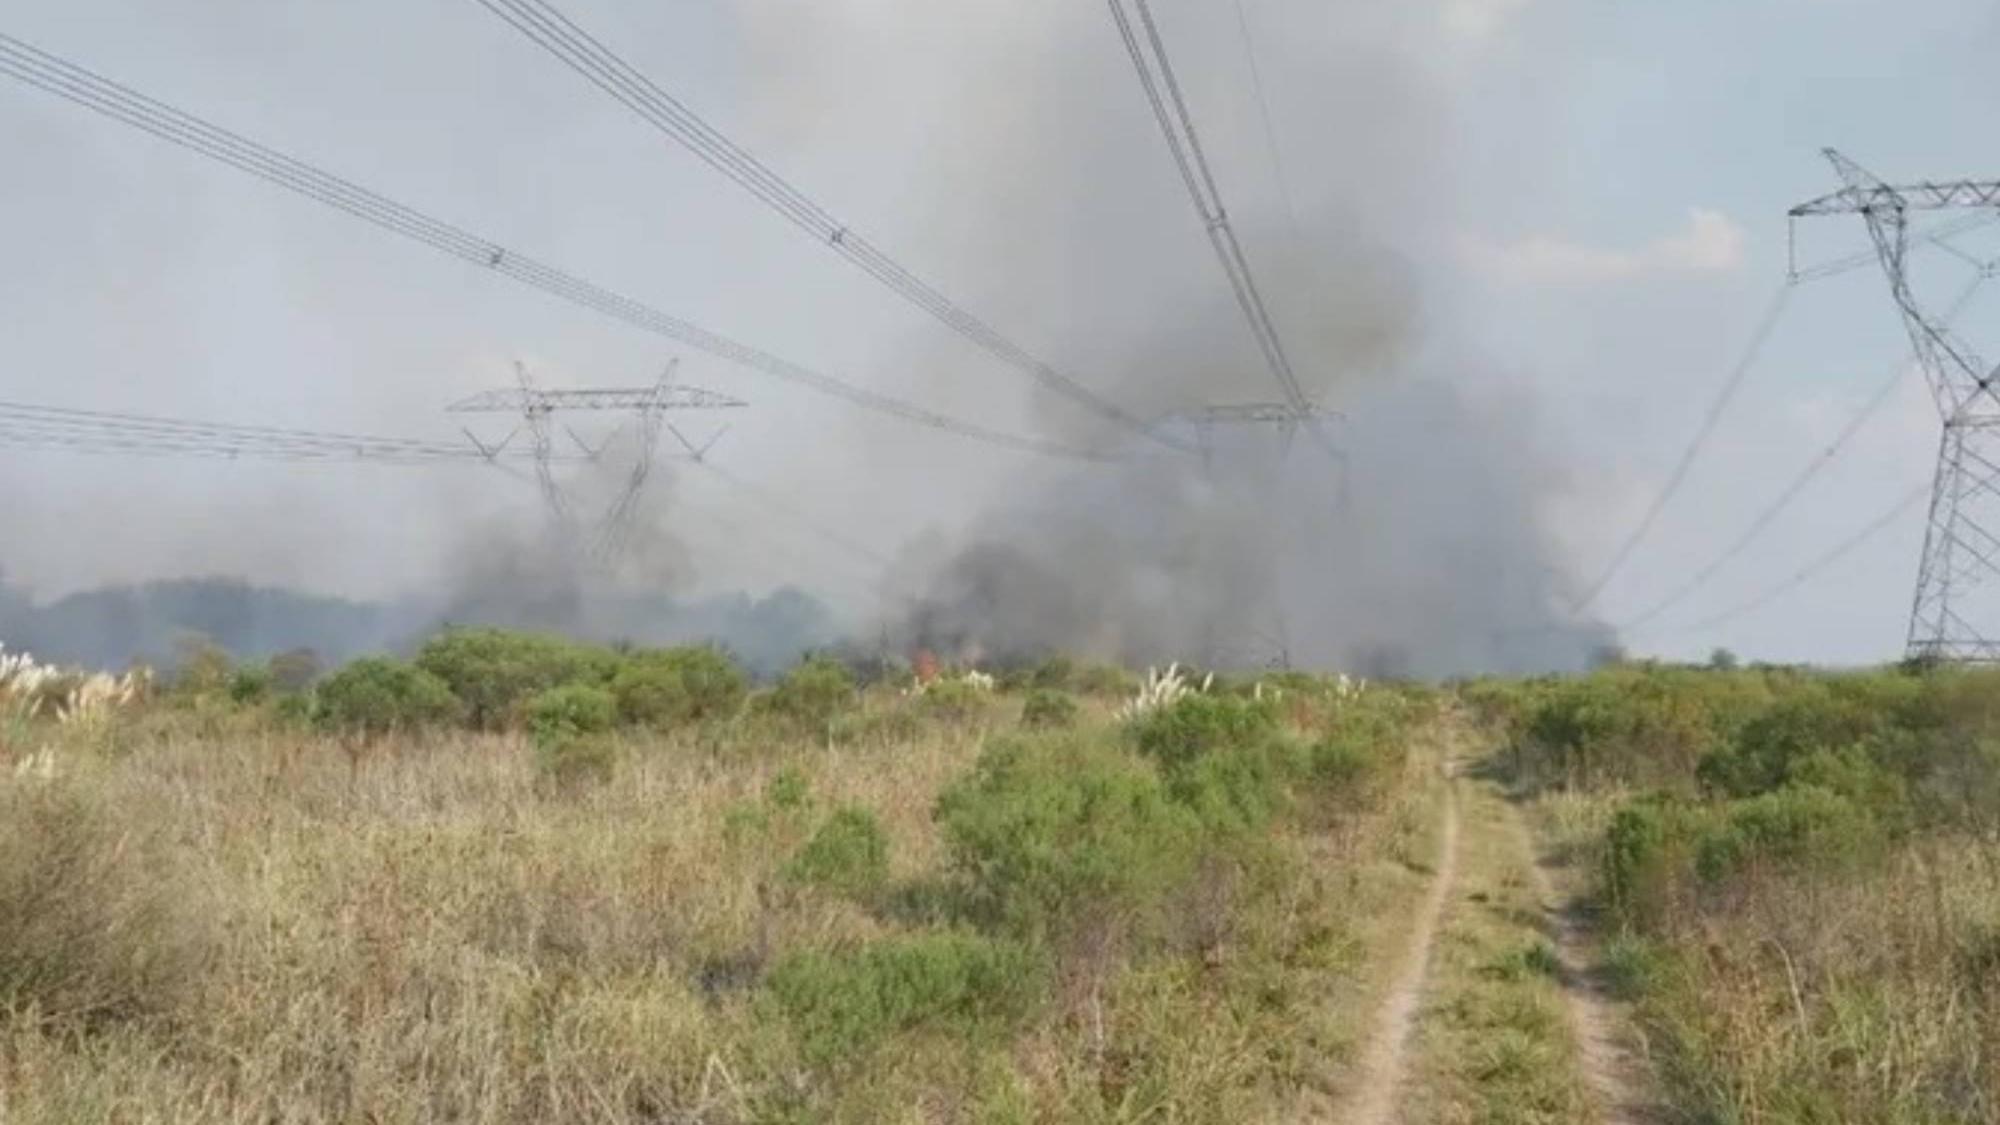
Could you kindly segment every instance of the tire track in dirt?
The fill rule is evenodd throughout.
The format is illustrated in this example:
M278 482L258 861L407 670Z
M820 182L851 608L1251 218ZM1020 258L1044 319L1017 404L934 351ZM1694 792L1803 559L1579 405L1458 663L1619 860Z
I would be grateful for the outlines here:
M1595 1101L1598 1125L1652 1125L1662 1119L1657 1105L1641 1094L1652 1085L1645 1078L1645 1066L1631 1045L1628 1017L1611 995L1595 964L1594 943L1583 911L1560 896L1544 861L1530 863L1535 893L1549 924L1579 1069ZM1517 810L1510 810L1517 828L1535 856L1533 841Z
M1423 902L1413 928L1407 956L1377 1018L1377 1031L1359 1065L1356 1085L1331 1120L1346 1125L1392 1125L1397 1119L1398 1101L1406 1065L1406 1054L1418 1007L1429 973L1436 933L1456 880L1460 830L1460 813L1456 770L1446 765L1445 807L1440 859L1432 887Z

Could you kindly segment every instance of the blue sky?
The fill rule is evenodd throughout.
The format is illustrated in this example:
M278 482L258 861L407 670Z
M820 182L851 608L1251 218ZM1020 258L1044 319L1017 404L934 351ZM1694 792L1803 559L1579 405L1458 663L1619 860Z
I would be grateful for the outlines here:
M1782 277L1787 206L1834 186L1817 148L1833 144L1892 180L2000 174L1974 126L1986 117L2000 11L1964 0L1608 4L1565 0L1446 0L1330 6L1322 0L1246 0L1290 191L1310 222L1337 221L1406 262L1420 289L1424 361L1512 404L1492 422L1535 435L1552 473L1541 514L1574 575L1595 573L1673 463ZM681 315L859 381L1007 425L1038 426L1046 413L921 318L870 287L465 0L374 0L342 5L224 0L166 10L134 0L0 1L0 29ZM1118 365L1168 300L1218 280L1098 5L1036 0L631 3L572 0L565 10L940 286L1085 373ZM0 331L14 346L0 389L5 398L388 432L439 433L443 401L505 380L516 356L577 382L643 381L672 349L390 240L28 90L0 84L0 146L15 154L0 215ZM127 466L4 451L9 488L0 516L22 530L0 564L44 593L105 580L221 570L373 597L424 585L458 565L456 523L523 519L534 500L461 474L412 481L384 468L244 472L180 463ZM1719 551L1896 366L1903 340L1878 274L1861 271L1802 289L1686 487L1598 606L1614 623L1640 610ZM1750 656L1850 662L1897 656L1921 530L1914 513L1807 587L1721 629L1675 630L1787 576L1929 474L1936 415L1913 377L1766 539L1632 648L1685 656L1724 644ZM759 422L729 437L742 463L810 509L889 544L950 535L1023 471L1007 455L967 450L690 356L688 378L756 396ZM1230 4L1155 0L1254 259L1282 256L1282 206ZM778 522L732 530L724 499L686 478L672 484L697 586L802 580L837 598L870 578L797 566L811 542ZM1828 221L1807 245L1832 256L1860 246L1859 232ZM1311 313L1280 291L1273 300L1296 331ZM1970 312L1969 328L2000 315L1999 296Z

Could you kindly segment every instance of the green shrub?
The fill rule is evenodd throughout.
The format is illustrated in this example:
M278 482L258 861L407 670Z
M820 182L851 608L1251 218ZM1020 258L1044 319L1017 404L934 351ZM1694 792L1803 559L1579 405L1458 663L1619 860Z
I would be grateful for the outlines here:
M1821 787L1798 785L1730 803L1699 837L1696 853L1696 870L1705 880L1716 881L1746 867L1769 864L1838 866L1865 855L1879 837L1876 823L1849 799Z
M1033 1003L1042 974L1036 961L1024 947L960 933L938 933L883 940L848 953L796 953L778 962L765 981L765 1002L783 1017L795 1035L802 1057L820 1066L861 1055L896 1033L929 1025L947 1025L958 1038L986 1029L995 1033L1023 1016Z
M1569 786L1634 785L1690 789L1699 760L1765 708L1775 693L1793 690L1793 685L1755 673L1734 673L1630 664L1613 666L1584 677L1539 683L1531 692L1514 741L1516 779L1531 784L1552 782Z
M313 715L321 729L375 737L397 731L419 729L452 722L460 715L460 704L443 682L427 671L388 657L356 659L326 679L317 689Z
M269 698L273 690L273 678L267 666L243 665L228 674L226 691L230 701L240 706L254 706Z
M272 712L273 717L279 724L299 728L310 728L314 722L316 701L311 693L284 693L277 696Z
M1227 837L1264 829L1292 804L1294 785L1302 773L1300 749L1288 739L1269 737L1243 746L1207 752L1167 773L1165 781L1170 798L1193 811L1206 830Z
M1138 680L1133 674L1117 665L1088 665L1075 671L1073 682L1074 690L1083 695L1105 698L1122 698L1130 696L1137 690Z
M860 899L879 893L888 876L888 837L870 811L853 806L837 810L787 865L786 874L791 880Z
M1823 749L1846 748L1876 732L1879 718L1858 702L1838 696L1828 685L1816 684L1781 699L1749 721L1736 736L1701 759L1697 776L1706 787L1730 796L1745 797L1774 790L1787 782L1793 762Z
M538 745L610 732L618 717L616 703L610 692L602 688L581 684L571 684L547 689L535 695L526 706L528 729Z
M214 934L206 921L211 915L176 865L164 834L130 808L114 808L60 785L0 786L0 1011L14 1016L30 1011L49 1022L86 1028L109 1022L169 1013L198 983L214 950Z
M619 718L624 723L660 729L732 717L743 702L748 687L742 671L723 653L709 646L640 651L626 656L611 681L611 691L616 698Z
M1132 725L1133 736L1140 753L1156 762L1168 774L1188 768L1206 754L1253 748L1276 734L1278 726L1274 708L1247 698L1208 694L1194 694L1142 717Z
M1043 661L1030 671L1027 680L1027 687L1037 691L1060 692L1069 690L1077 679L1077 669L1068 657L1054 656Z
M923 712L933 718L949 723L967 722L984 714L991 703L988 693L962 679L934 680L922 694L920 701Z
M1373 692L1342 704L1327 723L1325 733L1311 743L1306 752L1306 772L1316 796L1349 805L1371 802L1393 782L1407 761L1407 741L1412 720L1409 703L1387 692Z
M441 679L465 706L468 721L482 729L498 729L516 721L519 706L538 692L570 683L605 684L618 668L617 655L603 648L581 645L553 636L488 628L449 629L426 642L416 657L417 666Z
M1606 831L1600 874L1601 891L1609 908L1626 923L1648 924L1662 915L1671 880L1691 841L1690 813L1674 803L1656 800L1633 802L1614 813Z
M809 730L824 731L834 717L852 705L856 690L852 675L842 663L825 657L814 657L790 669L763 699L765 708L771 713Z
M1168 891L1192 872L1201 841L1199 820L1184 806L1171 800L1157 776L1106 739L1054 735L997 739L982 754L971 776L942 793L936 810L956 874L964 882L966 899L988 918L1034 933L1093 922L1115 924L1158 907Z
M1080 708L1075 698L1061 691L1039 688L1031 692L1024 702L1021 719L1022 726L1033 729L1054 730L1065 729L1075 725L1079 719Z

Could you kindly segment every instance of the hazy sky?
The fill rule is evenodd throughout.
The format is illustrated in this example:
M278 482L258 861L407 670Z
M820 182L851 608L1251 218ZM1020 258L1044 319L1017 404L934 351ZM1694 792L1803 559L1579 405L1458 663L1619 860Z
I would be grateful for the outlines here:
M1969 125L1985 119L2000 10L1963 0L1820 0L1601 4L1572 0L1244 0L1293 208L1403 262L1419 295L1414 348L1498 403L1490 424L1531 433L1555 468L1542 511L1574 576L1591 577L1649 502L1783 277L1786 207L1835 186L1817 149L1832 144L1894 181L2000 173ZM893 554L913 537L951 537L986 504L1047 467L859 412L485 274L17 84L1 80L0 398L280 425L449 437L448 400L509 380L517 357L553 384L641 383L677 354L684 378L752 400L717 450L727 465ZM812 367L999 427L1077 432L1075 417L821 249L469 0L0 1L1 30L561 268ZM1171 303L1222 287L1102 5L1061 0L564 0L574 19L911 268L1087 383L1122 386ZM44 595L108 580L220 572L369 597L406 592L446 579L480 529L535 520L533 488L478 469L135 462L0 449L0 568ZM1898 656L1921 533L1917 510L1808 586L1720 629L1677 630L1784 578L1929 476L1937 420L1914 375L1768 537L1631 646L1642 651L1855 661ZM1761 363L1676 501L1598 607L1614 624L1644 609L1717 553L1876 389L1905 346L1878 273L1863 270L1798 290ZM1234 6L1226 0L1154 0L1253 260L1284 257L1287 221ZM861 598L876 580L866 565L693 473L673 473L660 492L682 548L659 559L661 584L714 590L795 580L837 599ZM1828 220L1806 232L1809 257L1859 247L1859 228ZM1313 312L1272 292L1286 331L1308 334ZM1963 323L2000 319L1997 293ZM1231 344L1254 375L1248 336Z

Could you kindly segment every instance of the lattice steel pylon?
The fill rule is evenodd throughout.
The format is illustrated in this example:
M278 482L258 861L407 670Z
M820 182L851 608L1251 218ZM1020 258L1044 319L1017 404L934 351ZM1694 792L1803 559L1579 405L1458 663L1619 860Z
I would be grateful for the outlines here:
M1926 311L1913 290L1907 268L1910 211L2000 208L2000 180L1968 180L1892 187L1831 148L1824 151L1845 185L1841 190L1792 208L1790 218L1859 213L1864 221L1943 422L1925 538L1912 605L1906 651L1910 658L1956 662L2000 662L2000 392L1993 384L1999 374L1939 318Z
M448 412L518 414L522 424L496 444L486 444L469 430L465 431L480 453L492 459L525 429L529 440L539 488L556 524L564 533L585 539L585 553L598 563L613 563L630 544L640 500L656 461L661 431L674 435L688 459L700 462L721 435L721 429L698 446L666 417L672 411L743 408L746 404L727 395L675 383L676 360L654 384L646 387L550 390L536 387L523 364L517 364L517 386L486 391L447 406ZM555 462L576 459L555 454L556 414L575 411L624 413L631 415L633 461L608 503L589 528L579 526L575 499L553 472ZM600 463L616 432L592 446L570 426L562 428L586 462Z
M1317 445L1333 454L1339 476L1337 484L1340 514L1345 517L1348 478L1345 453L1327 437L1325 424L1342 416L1307 400L1301 408L1286 402L1216 403L1170 412L1154 423L1156 430L1187 429L1202 459L1204 474L1213 477L1216 433L1222 431L1261 428L1275 431L1278 437L1277 462L1286 462L1299 431L1304 428ZM1292 666L1292 649L1283 584L1274 571L1270 585L1263 591L1266 604L1249 619L1235 624L1236 637L1224 636L1211 626L1204 639L1199 661L1210 666L1225 665L1245 653L1266 667L1289 670Z

